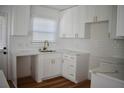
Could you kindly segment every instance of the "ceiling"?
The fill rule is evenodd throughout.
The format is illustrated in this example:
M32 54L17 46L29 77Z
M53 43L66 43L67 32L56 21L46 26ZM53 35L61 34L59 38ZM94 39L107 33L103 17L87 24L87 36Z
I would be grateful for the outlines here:
M47 7L55 9L60 11L66 9L70 8L76 5L44 5Z

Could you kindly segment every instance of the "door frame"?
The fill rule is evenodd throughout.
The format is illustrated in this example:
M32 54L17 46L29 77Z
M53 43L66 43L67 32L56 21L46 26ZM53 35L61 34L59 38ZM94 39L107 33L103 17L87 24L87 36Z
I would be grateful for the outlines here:
M6 62L7 66L7 77L5 78L9 79L10 79L10 78L9 74L11 70L10 69L10 60L8 59L10 59L9 46L9 42L10 34L9 25L7 24L10 24L8 20L8 13L6 12L3 11L5 10L0 10L0 16L4 16L5 17L6 25L6 40L7 54L7 64Z

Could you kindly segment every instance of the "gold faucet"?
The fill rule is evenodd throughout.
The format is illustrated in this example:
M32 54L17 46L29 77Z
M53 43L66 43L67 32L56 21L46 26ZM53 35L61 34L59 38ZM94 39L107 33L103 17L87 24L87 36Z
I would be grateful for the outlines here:
M44 43L43 49L44 51L47 50L47 49L49 45L49 44L48 40L45 40Z

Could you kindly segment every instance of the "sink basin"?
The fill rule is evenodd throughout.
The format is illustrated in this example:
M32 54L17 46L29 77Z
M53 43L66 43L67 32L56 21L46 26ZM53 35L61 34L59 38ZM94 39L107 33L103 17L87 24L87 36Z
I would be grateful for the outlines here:
M39 49L40 52L57 52L54 50L43 50Z

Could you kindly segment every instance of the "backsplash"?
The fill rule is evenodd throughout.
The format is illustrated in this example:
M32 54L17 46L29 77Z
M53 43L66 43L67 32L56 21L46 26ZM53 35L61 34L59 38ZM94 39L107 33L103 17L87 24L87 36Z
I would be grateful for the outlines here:
M33 43L31 37L32 36L22 36L16 37L18 36L12 36L11 38L10 36L11 44L11 49L17 49L15 50L22 49L36 49L43 48L43 42L41 43ZM50 43L49 47L47 48L51 49L55 49L55 43Z

